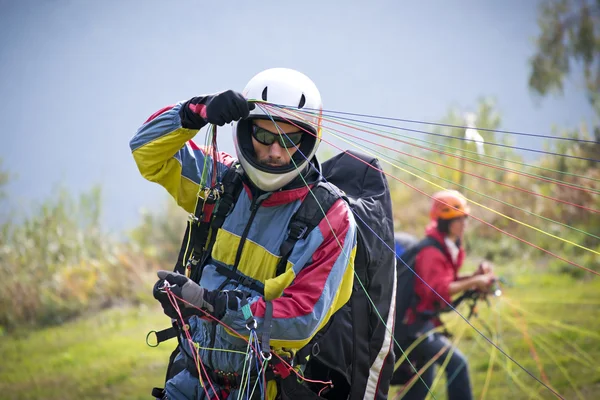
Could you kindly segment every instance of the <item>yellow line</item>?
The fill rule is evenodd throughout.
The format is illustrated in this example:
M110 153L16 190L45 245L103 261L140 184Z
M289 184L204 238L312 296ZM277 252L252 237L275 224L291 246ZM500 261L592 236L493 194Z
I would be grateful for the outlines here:
M558 368L564 376L567 381L571 386L579 398L583 400L581 393L577 389L572 379L568 373L559 361L553 356L551 351L549 351L547 347L540 342L542 341L536 340L535 342L541 350L543 350L546 354L554 363ZM504 319L510 323L519 331L519 328L513 318L508 315L503 315ZM533 336L531 336L531 340L534 341ZM547 384L550 386L548 381Z
M600 252L594 250L578 244L569 240L557 236L535 227L504 214L477 202L469 199L469 202L510 220L551 237L572 245L588 251L600 256ZM357 148L362 150L396 168L428 183L442 190L446 190L446 188L416 174L382 158L372 153L366 148L349 141L332 132L328 129L322 126L322 129L328 132L335 137ZM291 111L286 111L291 114L292 114L297 118L307 121L305 118L300 117Z
M453 342L451 348L446 357L442 365L440 366L436 376L431 386L427 396L425 400L429 399L435 388L441 379L452 356L454 352L466 330L466 327L470 325L465 323L462 328L456 336L456 338Z
M480 400L484 400L485 396L486 396L487 392L491 379L493 368L495 362L497 351L496 347L492 346L489 362L488 368L484 385L481 393ZM494 342L498 344L498 339L497 332L494 332Z
M394 372L397 370L404 360L416 346L424 340L430 334L443 330L443 326L439 326L434 328L423 334L419 337L405 350L403 354L395 364L394 368Z
M539 399L541 398L539 394L534 392L518 378L516 374L512 372L511 367L512 363L509 363L510 360L506 357L507 367L500 363L499 364L507 373L516 385L525 393L529 394L533 397ZM488 348L489 347L481 344L482 339L477 335L473 335L478 345L488 352L491 352L492 350Z
M558 327L562 329L572 331L584 335L600 339L600 334L580 328L576 328L570 325L560 323L560 322L550 319L546 319L538 317L533 313L520 307L512 302L507 298L503 296L502 301L508 305L518 310L523 313L533 317L528 318L529 321L533 321L542 326L547 325L552 325Z

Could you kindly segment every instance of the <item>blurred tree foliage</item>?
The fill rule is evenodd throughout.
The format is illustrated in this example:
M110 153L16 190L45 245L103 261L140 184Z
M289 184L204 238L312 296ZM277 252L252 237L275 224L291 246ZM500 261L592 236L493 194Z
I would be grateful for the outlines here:
M396 130L392 133L403 139L377 155L401 168L383 163L384 168L398 180L388 178L394 206L395 229L421 236L428 219L430 199L419 191L431 195L442 187L461 191L472 201L472 215L484 221L480 223L472 219L467 232L466 244L469 252L498 262L528 260L528 265L586 276L579 269L548 255L524 242L528 242L590 268L599 269L598 256L540 232L544 232L600 252L600 213L588 210L600 210L600 150L600 127L589 129L585 126L557 131L554 135L591 141L547 141L546 148L556 153L574 156L581 159L547 155L525 162L521 154L513 149L493 144L515 145L513 136L492 131L502 128L502 117L492 98L480 98L472 109L451 108L427 134L417 135ZM102 229L102 204L100 187L75 197L63 188L29 210L24 217L15 218L4 204L8 195L4 189L10 177L0 161L0 201L8 219L0 224L0 271L4 276L3 289L0 293L0 329L53 324L95 310L124 302L137 302L149 300L156 269L171 269L176 259L185 226L185 213L169 198L163 207L142 213L140 224L128 233L126 240L118 241ZM536 53L531 60L530 89L543 96L562 90L564 80L579 67L585 78L586 96L600 117L600 1L548 0L542 3L539 18L540 34L536 42ZM473 141L465 140L466 126L472 124L484 140L483 153ZM321 147L321 161L330 157L331 153Z
M493 100L482 98L475 109L475 126L485 141L485 154L480 154L473 143L465 140L465 111L454 107L439 121L446 126L437 126L430 131L435 135L425 135L421 138L416 137L409 141L424 148L416 148L406 144L401 148L407 156L389 155L397 165L401 165L414 175L387 166L388 171L400 180L429 195L443 188L460 190L472 202L472 218L466 234L467 251L475 256L491 259L500 263L522 259L538 260L541 267L548 267L582 276L582 270L549 255L524 242L528 242L589 268L600 268L595 254L550 236L550 234L600 252L596 236L600 237L600 214L589 210L600 210L600 169L598 163L587 160L549 155L525 162L515 149L493 145L493 143L513 145L514 137L481 129L501 129L501 118ZM431 201L427 196L393 179L389 179L393 199L396 229L421 236L428 221L428 213ZM598 158L594 153L596 144L578 141L553 141L552 150L558 153L584 158ZM592 140L589 132L584 127L557 132L557 136ZM509 235L502 233L498 229L506 231Z
M546 0L540 6L538 22L541 31L536 40L537 51L530 61L531 69L529 80L529 87L542 96L552 92L562 92L564 79L576 69L582 70L585 78L585 83L588 99L600 117L600 0ZM600 140L598 132L595 139Z
M156 261L132 250L131 244L118 242L101 228L101 191L98 186L76 198L64 189L59 189L47 199L34 207L21 218L9 218L0 224L0 271L3 277L3 288L0 292L0 328L11 329L22 326L37 326L60 323L78 315L125 302L137 303L146 300L151 296L147 283L151 276L150 272L157 269ZM8 172L1 171L2 184L6 184Z
M3 160L0 159L0 200L2 200L6 195L4 188L4 186L8 183L9 179L9 173L3 169Z

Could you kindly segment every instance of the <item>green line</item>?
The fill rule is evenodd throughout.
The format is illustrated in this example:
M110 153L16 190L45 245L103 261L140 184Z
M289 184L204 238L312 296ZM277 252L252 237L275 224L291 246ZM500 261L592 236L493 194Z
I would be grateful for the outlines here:
M430 176L458 186L469 191L511 207L512 207L526 213L540 218L552 223L554 223L600 240L600 237L577 228L540 215L504 201L485 194L473 189L472 189L448 179L435 175L412 165L399 159L393 158L388 155L365 145L359 144L348 139L345 139L353 143L358 147L364 147L386 158L395 162L398 162Z
M508 358L506 358L507 364L506 366L499 362L498 361L498 365L502 366L510 377L512 378L514 383L525 393L532 395L536 398L541 398L539 393L532 392L530 388L519 379L516 373L511 371L511 365ZM478 345L488 352L492 351L486 346L482 345L481 340L483 340L476 335L472 337L474 337Z
M390 334L392 339L404 355L404 351L395 338L392 331L387 326L387 321L384 320L363 284L355 269L353 269L354 275L372 306L376 314L386 328L386 329ZM320 203L307 183L301 173L298 173L307 188L309 189L309 192L317 202L320 209L341 250L344 251L344 248L339 241ZM280 134L282 133L269 112L258 104L274 123ZM428 392L432 394L433 398L437 400L435 396L430 390L429 387L420 375L418 375L423 385L427 388ZM296 170L300 171L295 161L289 152L289 151L286 147L286 150ZM416 368L408 358L405 358L415 373L418 374L418 370Z
M537 340L537 344L540 349L545 352L547 356L551 359L558 368L577 395L580 399L584 399L583 398L580 393L575 386L571 377L568 373L564 367L554 356L548 349L546 344L545 346L541 340ZM505 319L507 320L516 327L516 323L512 317L505 315ZM533 336L530 336L530 341L534 342Z
M556 321L552 319L546 319L538 317L531 312L515 304L511 301L505 296L504 297L505 303L509 306L514 308L520 311L521 313L529 315L528 321L532 322L543 327L547 327L547 325L551 325L559 328L577 333L586 336L595 338L600 340L600 334L596 332L576 327Z
M436 147L441 147L469 153L476 154L481 157L476 151L462 149L452 146L415 138L410 136L379 129L349 121L343 118L328 115L328 118L344 121L348 125L364 128L374 131L388 134L427 144L432 145L432 149L425 149L431 151ZM494 159L517 164L531 168L539 169L594 181L600 183L600 179L593 178L573 173L567 172L545 167L537 166L514 160L505 159L501 157L484 154L483 157ZM590 191L600 195L600 190L567 182L557 179L549 177L545 177L531 172L526 172L526 176L534 177L552 181L558 183L563 183L570 186ZM508 171L515 172L523 174L523 172L518 170L507 167L501 164L496 164L475 159L470 157L462 156L456 153L446 153L488 166L493 166L500 167ZM310 114L316 114L306 111L301 111ZM396 127L396 129L402 130L402 127Z

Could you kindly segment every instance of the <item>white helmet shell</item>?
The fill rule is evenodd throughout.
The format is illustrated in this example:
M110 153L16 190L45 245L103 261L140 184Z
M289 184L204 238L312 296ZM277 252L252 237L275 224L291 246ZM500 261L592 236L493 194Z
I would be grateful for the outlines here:
M284 68L274 68L260 72L249 81L242 93L248 100L261 100L274 104L287 107L272 113L265 112L257 103L255 109L251 110L248 118L240 121L234 122L232 130L236 153L241 165L249 179L260 189L266 191L272 191L280 189L295 179L308 165L316 153L321 140L322 108L321 96L315 84L305 75L295 70ZM253 119L273 120L299 126L303 130L311 132L305 132L303 139L294 155L290 164L282 167L268 167L257 162L252 143L250 131ZM300 114L297 110L306 111Z

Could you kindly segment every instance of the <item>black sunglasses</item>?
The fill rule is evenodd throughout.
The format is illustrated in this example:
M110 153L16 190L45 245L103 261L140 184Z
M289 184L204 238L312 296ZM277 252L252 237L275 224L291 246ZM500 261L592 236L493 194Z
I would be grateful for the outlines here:
M264 145L271 145L277 140L279 145L283 148L292 148L297 146L302 140L303 132L295 132L284 134L279 134L273 133L267 130L256 125L252 125L252 136L260 143Z

